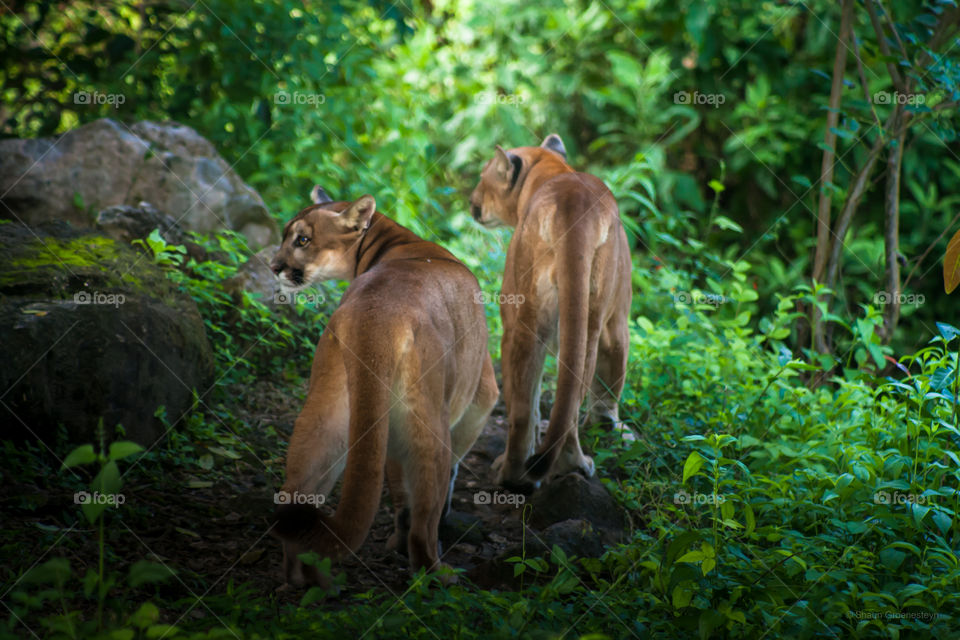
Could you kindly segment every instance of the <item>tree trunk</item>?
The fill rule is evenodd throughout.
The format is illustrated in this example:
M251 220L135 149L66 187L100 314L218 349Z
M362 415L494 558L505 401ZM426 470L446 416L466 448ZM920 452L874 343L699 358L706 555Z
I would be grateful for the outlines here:
M897 326L900 314L900 300L899 227L899 210L901 169L906 130L900 128L900 118L897 118L895 125L899 133L890 149L887 164L885 203L885 215L886 305L883 311L884 322L881 333L881 337L884 343L889 343Z
M817 216L817 239L812 276L813 281L822 282L828 258L831 238L831 209L837 136L834 132L839 121L839 114L847 52L847 41L851 33L854 5L853 0L843 0L841 12L841 23L834 63L831 90L824 134L824 147L821 165L819 198ZM825 339L824 328L819 309L814 305L811 309L811 325L814 336L814 348L821 353L826 353L829 349Z

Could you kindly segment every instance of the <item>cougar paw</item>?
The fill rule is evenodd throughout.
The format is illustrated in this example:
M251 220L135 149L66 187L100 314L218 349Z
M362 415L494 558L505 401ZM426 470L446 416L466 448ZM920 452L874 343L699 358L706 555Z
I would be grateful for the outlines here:
M591 456L584 456L576 470L587 478L591 478L595 473L595 464Z
M512 468L506 461L506 452L495 460L492 467L496 473L496 484L506 489L515 493L521 493L528 495L534 492L539 486L539 482L532 479L527 473L523 465L520 465L518 469Z
M619 434L622 443L630 445L628 444L635 442L637 438L632 429L623 423L617 423L613 429L615 433Z
M587 478L591 478L595 473L595 464L592 457L581 454L576 459L572 460L562 457L555 465L551 472L551 477L555 478L570 473L578 473Z

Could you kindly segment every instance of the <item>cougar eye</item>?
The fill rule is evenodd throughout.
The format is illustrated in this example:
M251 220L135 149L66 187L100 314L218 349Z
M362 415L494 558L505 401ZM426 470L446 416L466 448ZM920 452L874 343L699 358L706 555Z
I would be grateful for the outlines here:
M298 236L293 243L295 247L302 247L306 246L309 242L310 238L303 236Z

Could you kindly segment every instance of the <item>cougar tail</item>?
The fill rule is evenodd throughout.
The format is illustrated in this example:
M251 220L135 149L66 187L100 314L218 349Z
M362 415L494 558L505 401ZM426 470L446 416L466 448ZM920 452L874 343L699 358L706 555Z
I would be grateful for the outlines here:
M383 485L389 428L389 416L391 405L391 389L382 381L393 382L395 371L395 362L370 347L373 340L368 340L346 356L350 414L348 449L341 493L336 511L332 517L323 516L318 509L309 505L283 505L277 510L275 531L279 537L294 540L326 557L337 559L356 551L364 542L378 510Z
M555 402L551 412L548 430L538 449L525 463L528 475L534 480L539 480L547 474L557 458L570 431L577 429L579 409L585 388L583 381L587 348L591 263L591 257L583 252L582 237L577 238L580 242L575 246L573 241L578 232L572 230L564 236L566 245L557 264L559 321L558 334L557 382Z

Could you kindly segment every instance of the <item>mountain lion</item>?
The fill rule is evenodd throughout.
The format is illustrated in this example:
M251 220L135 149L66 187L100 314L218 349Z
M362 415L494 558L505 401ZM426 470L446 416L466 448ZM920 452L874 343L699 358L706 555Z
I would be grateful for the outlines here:
M473 301L480 291L474 275L448 251L423 239L376 211L375 199L367 194L354 202L332 202L322 189L314 188L315 204L301 211L285 225L282 246L270 266L281 282L295 290L329 278L352 281L320 337L314 357L307 397L291 437L274 532L284 543L284 572L288 583L322 582L319 572L298 560L297 555L310 549L335 560L356 551L366 538L378 508L385 474L396 511L396 529L387 546L406 546L412 568L438 569L438 524L449 505L458 464L474 442L499 397L488 346L484 308ZM317 507L343 473L341 498L332 517L323 515Z
M504 330L502 346L503 394L508 413L509 430L506 451L495 463L500 485L530 492L542 477L578 470L588 476L594 473L593 460L583 454L578 437L578 411L589 389L589 418L618 430L626 440L634 437L619 421L618 402L624 383L629 341L628 322L632 296L630 251L614 197L601 180L589 174L577 172L566 163L566 152L560 137L552 133L539 147L522 147L505 151L497 145L495 155L483 168L481 178L470 199L472 217L485 226L507 225L515 228L506 256L500 309ZM558 374L555 398L546 435L539 447L539 394L546 351L556 353Z

